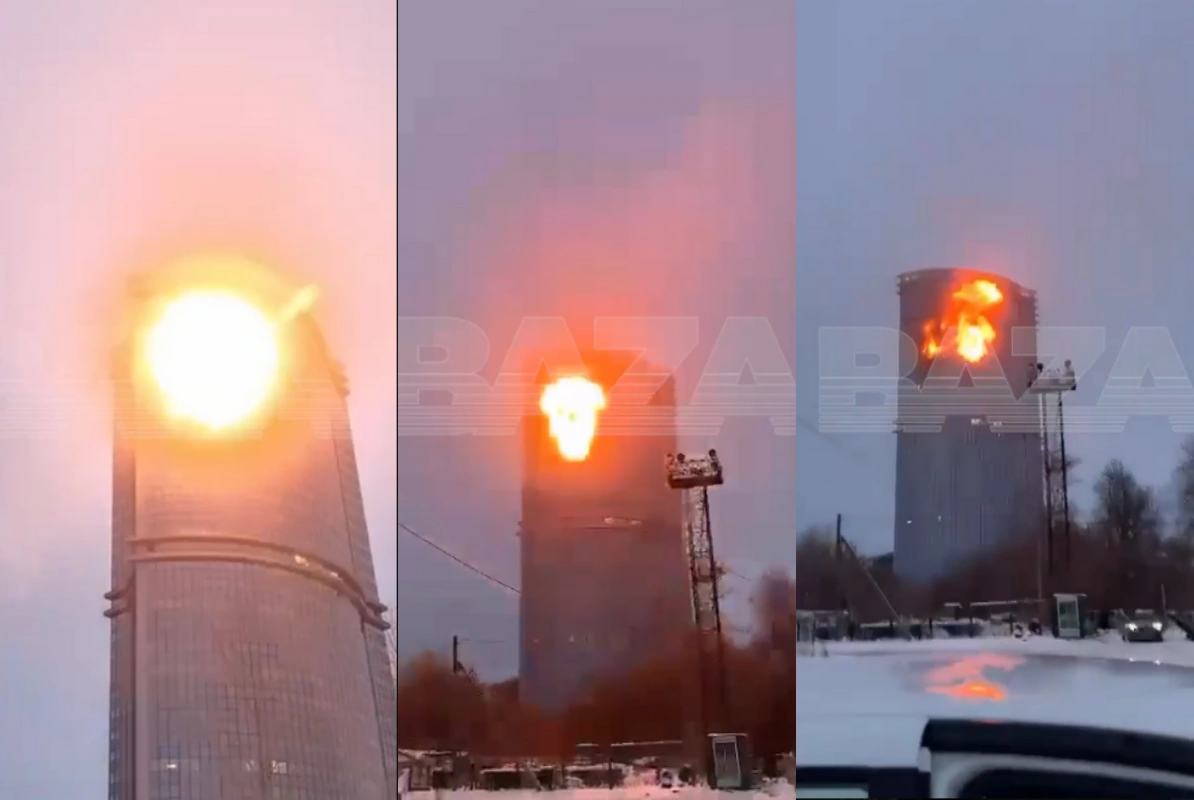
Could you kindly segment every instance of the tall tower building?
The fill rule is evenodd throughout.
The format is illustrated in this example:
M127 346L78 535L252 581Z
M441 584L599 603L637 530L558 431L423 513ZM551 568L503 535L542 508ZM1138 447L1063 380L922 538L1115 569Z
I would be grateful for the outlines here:
M588 457L579 462L563 459L542 415L524 420L524 478L522 492L520 633L520 685L523 700L552 713L580 700L597 680L624 673L679 646L693 624L679 494L667 488L664 472L664 456L676 451L674 383L669 377L647 407L620 408L615 397L602 416ZM603 352L582 355L590 378L608 393L620 374L615 357Z
M1044 522L1044 479L1040 432L1033 424L1005 425L998 413L987 414L980 403L945 410L944 418L924 427L926 380L930 375L961 376L959 383L973 394L991 383L992 407L1006 401L1007 387L997 385L1000 377L1006 377L1013 398L1022 399L1036 355L1037 303L1035 293L1004 277L957 269L928 269L904 274L898 277L901 331L919 346L912 363L901 363L901 370L916 386L900 392L897 416L897 458L894 543L894 569L901 577L930 582L956 565L1012 537L1027 535ZM925 341L958 320L949 318L958 292L975 281L987 281L998 288L999 300L987 309L969 309L988 321L986 352L971 363L950 348L948 341L940 354ZM937 359L951 359L953 363L934 366ZM1020 408L1036 408L1029 401Z
M113 358L116 393L114 435L112 547L110 731L109 800L246 800L264 798L295 800L389 800L397 794L396 693L385 641L384 607L379 600L346 406L347 382L312 318L301 312L277 325L283 364L270 399L253 419L232 430L202 430L169 413L145 372L144 334L135 323ZM140 289L134 321L156 302L151 290ZM248 294L265 308L282 308L287 298Z

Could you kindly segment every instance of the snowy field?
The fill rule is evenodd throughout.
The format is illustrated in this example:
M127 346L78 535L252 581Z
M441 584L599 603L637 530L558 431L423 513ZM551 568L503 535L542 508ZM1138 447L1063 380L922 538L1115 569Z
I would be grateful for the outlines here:
M871 653L970 652L977 650L1035 655L1059 655L1097 659L1119 659L1133 661L1150 661L1177 666L1194 667L1194 644L1178 631L1169 631L1166 641L1158 643L1126 643L1116 634L1109 634L1102 637L1075 641L1059 640L1049 636L1032 636L1021 639L1010 637L953 638L912 641L893 640L866 642L834 641L817 643L817 655L859 655ZM811 655L810 649L804 649L800 655Z
M1107 727L1194 738L1194 643L1181 636L1156 643L1124 643L1116 634L1088 640L1067 641L1046 637L986 637L914 641L818 642L818 656L802 655L797 671L797 720L797 762L825 766L862 762L874 766L915 766L923 724L927 718L983 718Z
M495 800L622 800L639 800L646 798L681 800L794 800L796 790L790 784L777 784L751 793L743 792L721 792L699 788L684 788L676 790L668 790L653 786L631 787L612 789L580 789L538 792L532 791L463 791L419 792L408 795L411 800L481 800L486 797Z

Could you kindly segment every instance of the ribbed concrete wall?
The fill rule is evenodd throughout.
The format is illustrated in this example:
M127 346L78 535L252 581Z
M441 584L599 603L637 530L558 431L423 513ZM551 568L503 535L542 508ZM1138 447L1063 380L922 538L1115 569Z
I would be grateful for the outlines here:
M952 566L1014 536L1026 534L1044 518L1041 437L1036 430L1007 431L981 413L947 415L939 432L917 431L909 423L923 407L915 405L913 390L901 393L897 423L897 456L894 569L899 576L925 582L939 577ZM1030 366L1035 363L1036 294L1003 277L940 269L900 275L900 329L915 342L922 342L925 322L939 317L962 277L988 277L1001 286L1005 299L996 327L995 352L1016 397L1024 395ZM922 386L932 362L921 352L914 363L901 364L903 373ZM1012 354L1012 328L1023 328L1016 336L1021 354Z

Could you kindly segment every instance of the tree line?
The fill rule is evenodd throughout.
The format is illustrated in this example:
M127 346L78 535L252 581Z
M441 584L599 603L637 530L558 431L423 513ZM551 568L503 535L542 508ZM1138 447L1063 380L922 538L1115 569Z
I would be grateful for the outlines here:
M568 758L577 743L611 744L616 742L690 739L701 717L695 646L690 647L594 685L588 696L561 714L550 715L520 701L517 678L487 684L469 670L454 669L451 659L429 651L402 662L398 676L398 736L400 748L466 750L478 756L497 758ZM795 709L796 593L792 575L773 569L759 578L751 597L753 624L749 641L724 641L728 702L721 724L727 731L749 733L756 754L788 753L794 749Z
M859 576L859 565L844 565L836 547L835 530L827 524L806 529L798 535L796 566L797 605L804 610L837 610L848 602L853 613L872 622L888 614L876 599L875 583L902 614L922 616L936 612L949 602L1013 601L1061 592L1085 593L1093 609L1146 608L1194 609L1194 436L1184 442L1174 477L1178 495L1176 513L1167 520L1158 509L1156 489L1140 482L1130 468L1116 458L1105 464L1094 484L1094 503L1084 519L1071 512L1068 548L1064 532L1067 528L1062 509L1055 509L1052 568L1050 573L1045 519L998 547L959 565L928 587L905 584L886 567L866 566L869 576Z

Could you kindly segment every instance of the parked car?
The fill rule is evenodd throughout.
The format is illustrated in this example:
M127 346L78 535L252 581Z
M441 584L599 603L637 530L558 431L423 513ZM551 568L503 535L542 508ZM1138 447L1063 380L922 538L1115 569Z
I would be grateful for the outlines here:
M1163 640L1164 624L1162 620L1152 614L1135 614L1124 623L1122 630L1122 637L1125 642L1137 643L1150 642L1159 642Z

